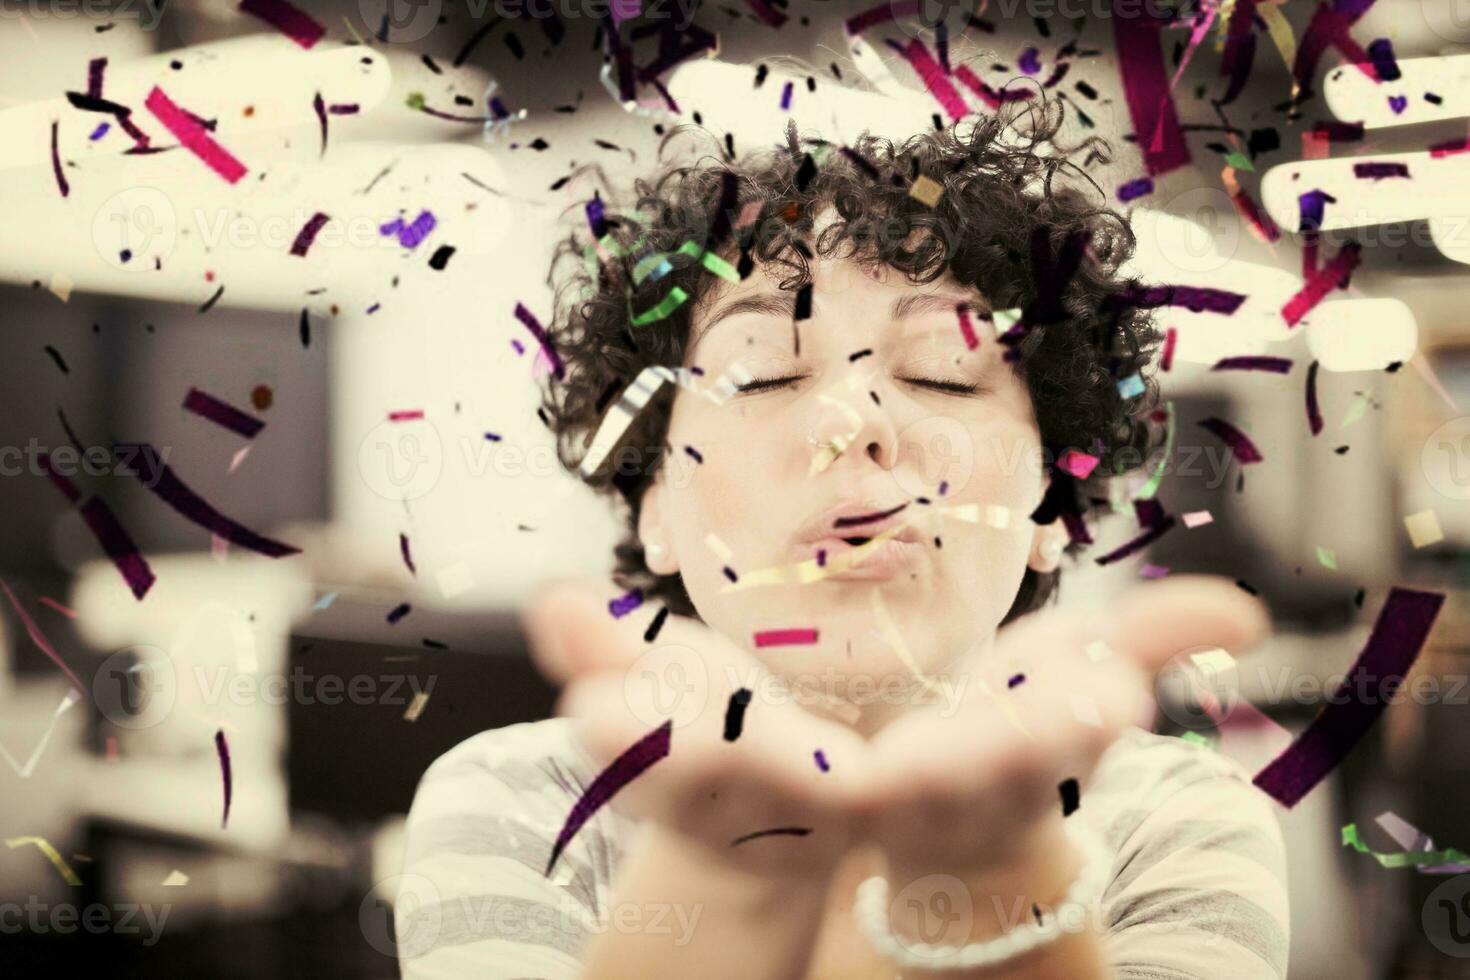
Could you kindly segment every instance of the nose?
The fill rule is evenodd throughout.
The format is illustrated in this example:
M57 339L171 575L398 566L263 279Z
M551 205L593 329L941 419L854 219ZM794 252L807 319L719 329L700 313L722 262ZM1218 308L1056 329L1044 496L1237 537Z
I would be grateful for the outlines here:
M832 465L853 465L857 460L867 459L885 470L892 470L899 460L899 436L890 413L867 387L844 384L830 394L818 396L826 411L812 441L823 447L829 447L835 458Z

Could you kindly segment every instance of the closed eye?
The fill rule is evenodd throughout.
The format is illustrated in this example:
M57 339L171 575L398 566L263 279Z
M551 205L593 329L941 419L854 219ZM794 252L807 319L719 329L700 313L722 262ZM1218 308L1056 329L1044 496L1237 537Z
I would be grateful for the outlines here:
M736 390L742 393L756 392L781 388L807 377L799 375L757 379L738 385Z
M948 380L936 378L901 378L906 382L921 387L957 394L974 394L980 390L980 386L976 384Z

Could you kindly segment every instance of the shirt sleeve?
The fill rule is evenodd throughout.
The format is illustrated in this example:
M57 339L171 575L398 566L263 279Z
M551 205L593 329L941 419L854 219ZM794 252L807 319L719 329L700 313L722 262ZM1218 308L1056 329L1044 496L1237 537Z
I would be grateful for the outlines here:
M1286 976L1289 945L1289 924L1283 841L1276 817L1265 797L1248 783L1233 775L1211 775L1177 788L1138 825L1118 854L1114 877L1105 894L1107 933L1104 941L1117 980L1278 980Z
M420 782L407 820L404 871L394 908L396 944L403 980L509 980L528 977L567 980L578 976L584 946L599 926L598 856L606 845L596 821L584 826L547 876L546 871L555 839L580 792L579 777L547 749L547 729L525 735L533 726L515 726L523 732L490 731L465 741L432 764Z

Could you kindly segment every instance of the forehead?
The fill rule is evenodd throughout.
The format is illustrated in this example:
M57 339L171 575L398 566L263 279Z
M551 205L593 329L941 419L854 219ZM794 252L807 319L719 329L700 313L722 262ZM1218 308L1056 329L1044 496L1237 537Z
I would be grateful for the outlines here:
M975 287L962 285L948 270L931 282L915 284L904 272L882 263L860 263L846 256L815 256L806 262L810 271L811 300L813 309L861 308L865 312L876 308L889 309L903 306L905 297L935 296L944 301L924 303L920 312L952 311L962 302L977 311L988 311L990 307L984 295ZM793 303L795 289L781 289L782 282L793 275L793 267L776 263L757 265L745 279L737 283L716 279L708 290L692 305L689 336L691 347L699 342L712 324L721 318L731 305L743 300L774 297L789 305Z

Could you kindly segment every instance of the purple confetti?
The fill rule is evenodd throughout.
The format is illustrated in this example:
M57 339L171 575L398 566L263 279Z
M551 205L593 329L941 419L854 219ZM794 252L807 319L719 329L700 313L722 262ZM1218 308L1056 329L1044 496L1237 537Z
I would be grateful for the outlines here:
M1410 176L1407 163L1398 162L1365 162L1353 164L1355 177L1362 179L1379 179L1401 177L1406 179Z
M240 546L274 558L300 553L300 549L258 534L218 512L183 482L162 459L154 447L147 443L114 445L114 454L122 465L131 464L135 455L142 461L134 473L148 489L188 520ZM124 453L123 450L136 450L136 453Z
M232 801L232 771L230 749L223 730L217 730L214 738L221 769L223 782L223 810L221 826L223 830L226 827Z
M265 425L264 421L230 405L196 388L191 388L187 394L182 406L186 410L209 420L246 438L253 438Z
M1263 461L1263 456L1253 442L1237 427L1222 419L1212 417L1201 421L1198 424L1224 441L1241 464L1248 464Z
M1367 643L1355 661L1347 679L1327 701L1327 706L1289 747L1255 776L1253 784L1290 809L1344 760L1386 708L1392 693L1384 686L1401 682L1419 655L1444 602L1445 595L1394 587L1380 612ZM1356 688L1359 697L1341 697Z
M560 854L580 828L619 791L657 762L669 755L673 721L669 720L644 736L625 751L597 776L584 792L570 812L554 844L545 874L549 876Z
M1121 185L1118 189L1117 194L1120 201L1125 202L1133 200L1153 192L1155 188L1152 178L1142 177Z
M1245 370L1264 371L1272 373L1285 374L1290 372L1293 362L1290 358L1286 358L1270 356L1236 356L1221 359L1212 366L1211 371L1232 370Z
M641 589L636 588L622 596L609 601L608 607L611 614L614 618L620 618L642 605L645 598Z

